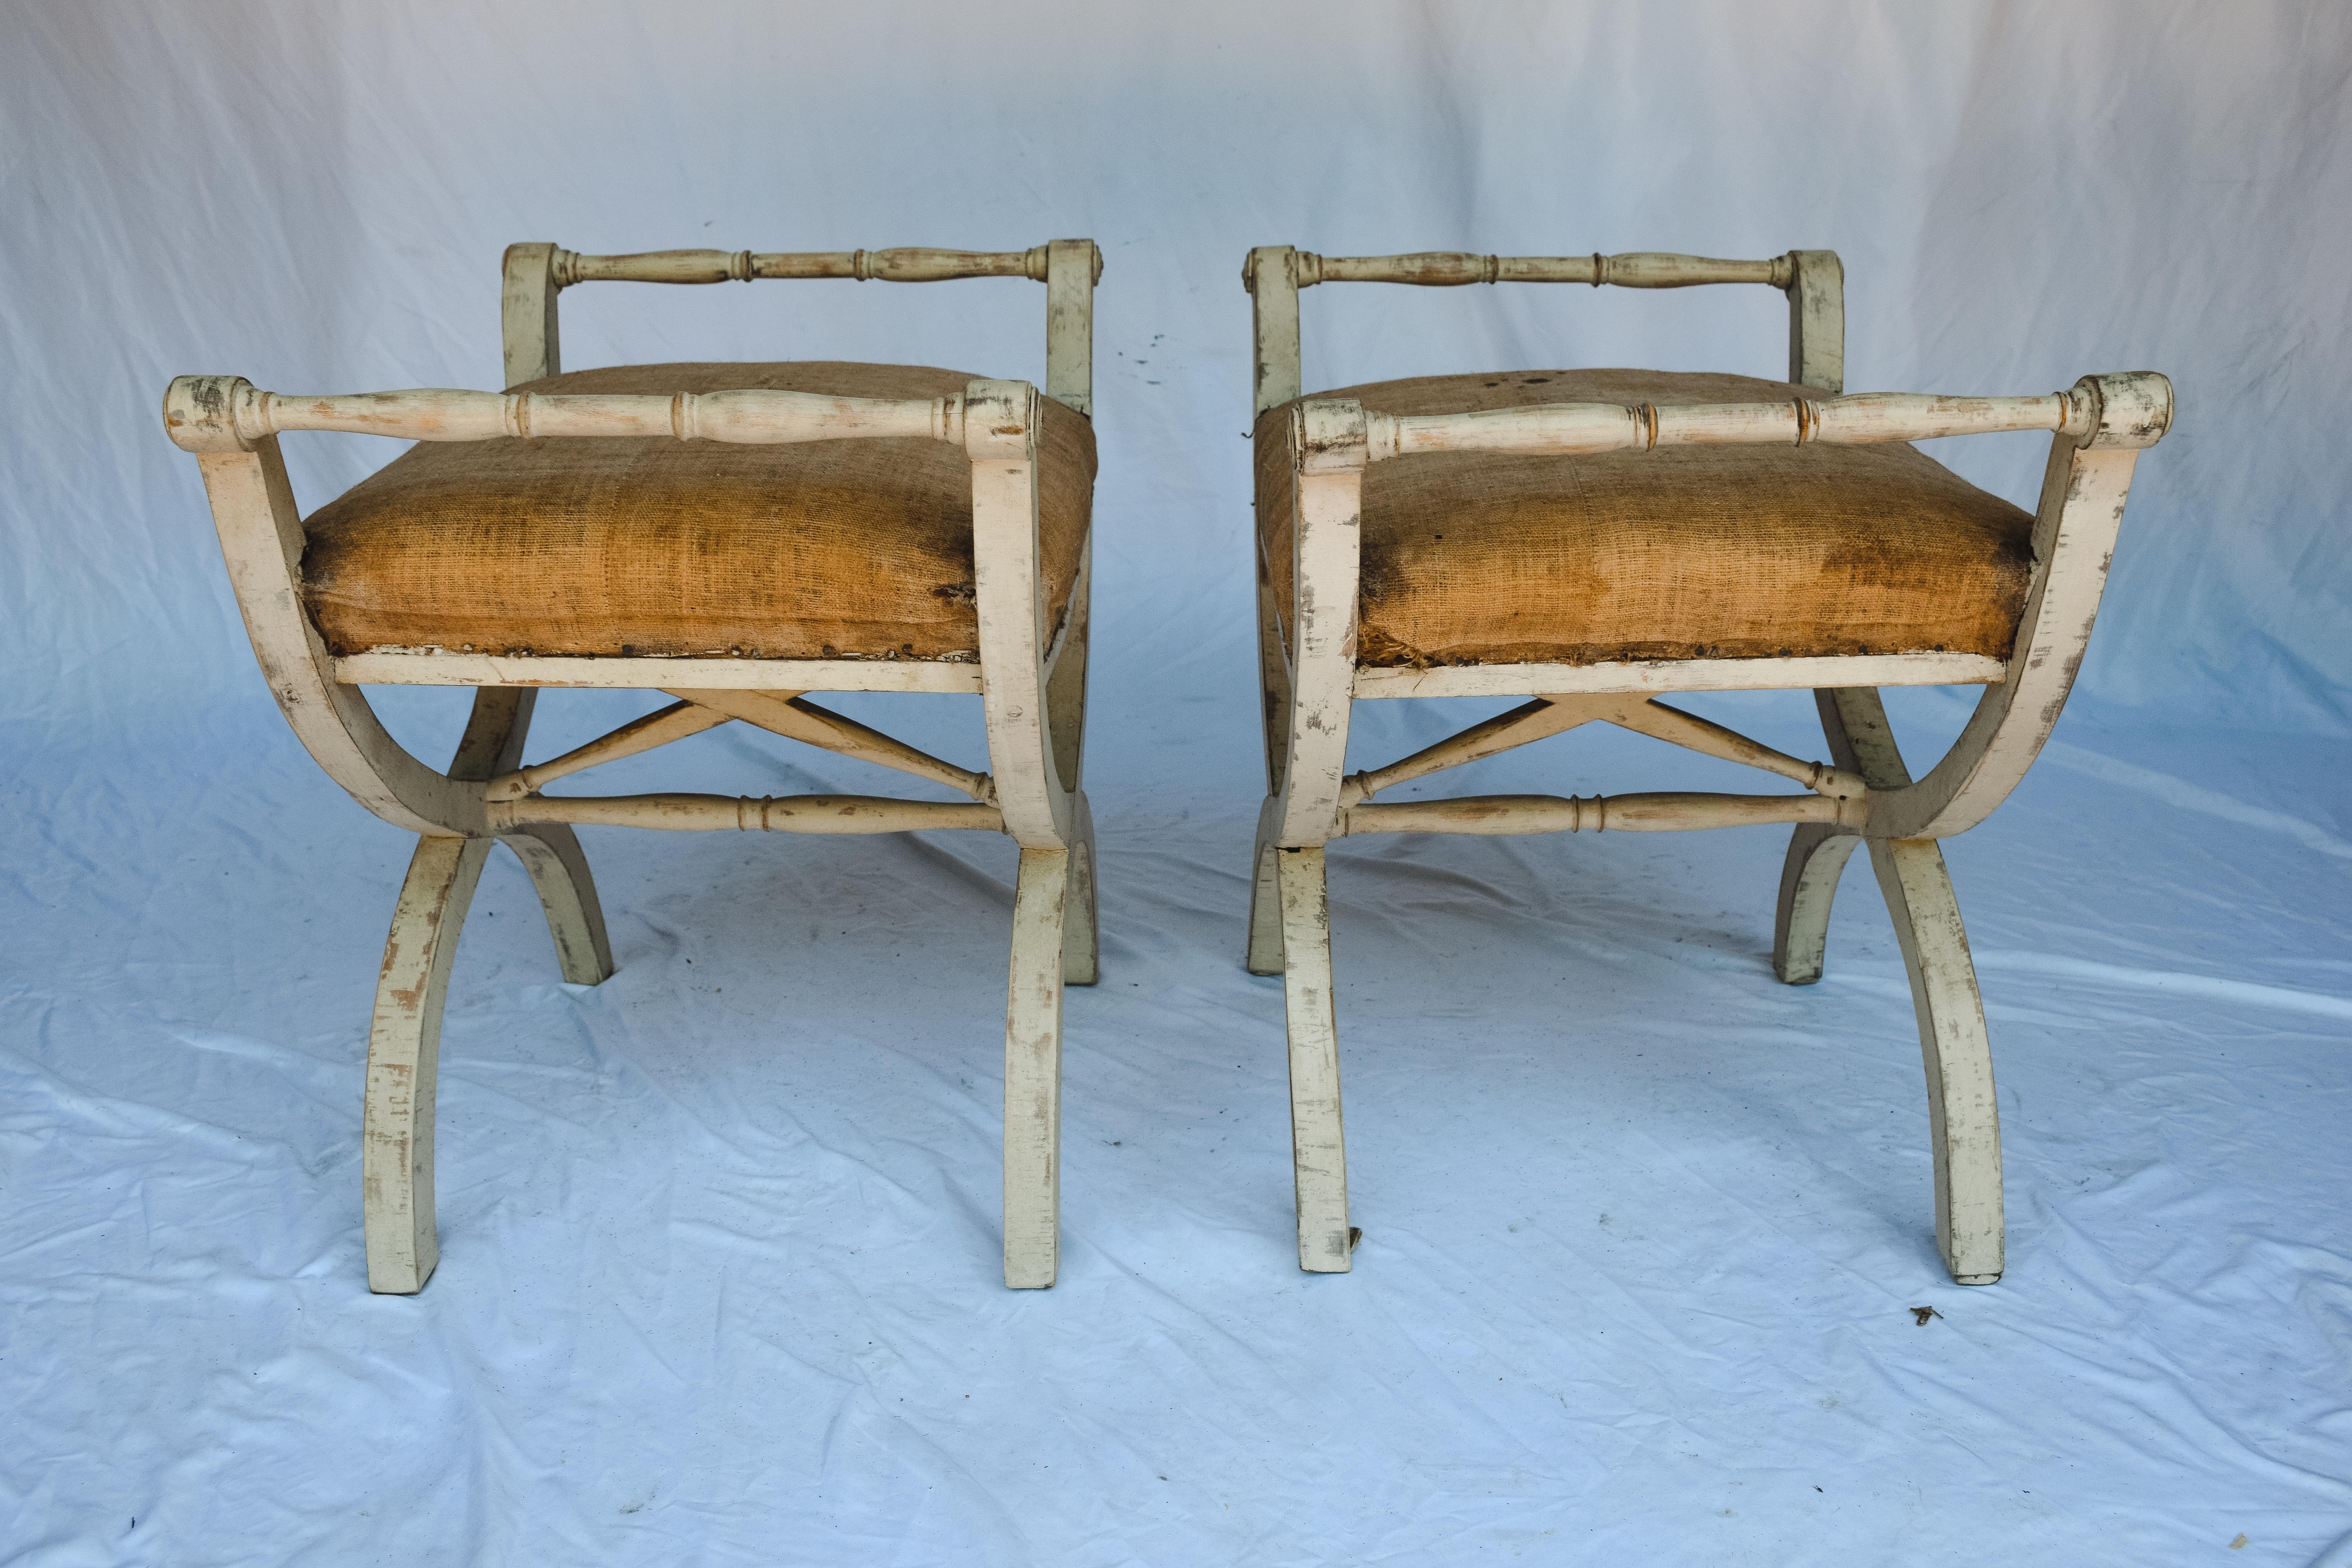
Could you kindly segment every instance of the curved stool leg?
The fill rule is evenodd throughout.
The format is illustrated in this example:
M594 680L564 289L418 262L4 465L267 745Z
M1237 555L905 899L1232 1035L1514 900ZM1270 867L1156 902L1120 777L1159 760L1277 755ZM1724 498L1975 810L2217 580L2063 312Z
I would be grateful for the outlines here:
M1099 978L1099 945L1096 836L1089 806L1083 791L1073 794L1073 833L1063 939L1062 976L1065 985L1094 985Z
M528 824L500 836L501 841L513 850L529 874L546 916L564 981L587 986L600 984L615 973L605 926L589 868L573 830L564 824Z
M379 1293L413 1294L420 1290L437 1265L433 1162L438 1047L444 999L462 924L491 845L488 838L427 837L420 839L400 895L387 942L371 1024L363 1119L363 1211L370 1289Z
M1042 1289L1054 1285L1058 1272L1058 1160L1063 979L1066 915L1072 851L1025 847L1020 853L1008 981L1003 1142L1004 1276L1008 1287Z
M1254 854L1245 969L1252 974L1269 976L1284 973L1284 923L1277 879L1276 863L1279 852L1265 826L1262 825Z
M1784 984L1795 985L1816 983L1823 972L1827 930L1837 882L1861 838L1823 824L1801 824L1794 829L1785 860L1776 912L1773 961L1776 976Z
M1988 1034L1966 935L1943 857L1935 840L1871 840L1872 861L1895 924L1914 995L1927 1079L1933 1149L1936 1225L1938 1246L1955 1282L1988 1285L1999 1279L2004 1268L2004 1216L1999 1121Z
M1299 1266L1311 1272L1349 1272L1354 1238L1349 1220L1345 1149L1332 981L1325 850L1317 847L1274 852L1283 938Z

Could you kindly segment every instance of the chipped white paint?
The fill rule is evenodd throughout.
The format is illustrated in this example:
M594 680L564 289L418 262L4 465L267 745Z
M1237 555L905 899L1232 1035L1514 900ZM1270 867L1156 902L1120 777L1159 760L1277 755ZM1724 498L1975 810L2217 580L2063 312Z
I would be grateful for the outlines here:
M1278 850L1275 856L1282 931L1299 1267L1310 1272L1349 1272L1353 1243L1348 1207L1345 1147L1332 979L1325 850L1316 846Z
M347 685L518 686L568 688L666 689L675 688L979 694L983 682L977 655L959 660L793 660L740 658L618 658L509 656L433 649L380 650L332 658L332 679Z
M1846 679L1874 686L1992 684L2004 679L2004 662L1976 654L1917 652L1851 658L1757 658L1637 661L1579 665L1552 663L1457 665L1424 668L1359 667L1354 677L1354 695L1366 699L1513 696L1599 692L1664 693L1717 690L1814 689Z
M320 397L274 395L236 377L179 377L165 395L166 432L198 458L248 637L275 698L312 757L366 807L421 838L392 922L371 1031L362 1175L371 1289L397 1294L420 1290L437 1261L431 1158L438 1037L450 966L476 880L493 841L512 847L535 883L566 981L592 985L612 973L608 939L573 822L664 829L865 833L952 828L1010 832L1022 843L1007 1018L1007 1281L1050 1286L1056 1258L1060 986L1096 978L1095 851L1091 816L1078 785L1083 746L1090 547L1049 656L1036 522L1036 391L1024 382L973 382L964 395L928 400L861 399L761 391L600 397L430 389ZM539 658L425 647L331 657L300 605L303 530L276 445L280 430L352 430L420 440L628 437L761 443L915 437L962 445L972 466L981 646L964 658L925 661ZM708 251L585 258L546 244L512 247L505 260L502 310L509 387L559 372L556 293L581 281L838 277L903 281L1013 275L1048 282L1048 369L1055 395L1085 414L1091 402L1091 294L1101 259L1091 241L1059 241L1024 252L879 251L797 255ZM970 798L949 803L860 796L545 796L543 784L734 720L949 786ZM992 771L963 769L802 699L817 690L957 692L984 697ZM538 687L663 689L680 700L545 763L520 765ZM391 740L366 702L362 683L477 687L474 714L448 772L432 770Z
M2137 450L2158 440L2170 422L2170 384L2152 373L2090 377L2049 396L1994 398L1885 394L1696 406L1558 405L1450 415L1392 416L1349 400L1301 398L1297 290L1323 282L1583 281L1640 287L1757 281L1789 292L1791 381L1833 395L1843 391L1843 270L1832 252L1800 250L1766 263L1656 256L1519 258L1446 254L1332 259L1278 247L1253 250L1244 274L1255 303L1254 386L1259 412L1290 405L1297 626L1284 626L1261 563L1259 621L1269 785L1254 854L1247 968L1285 976L1292 1066L1302 1268L1345 1268L1346 1207L1322 845L1341 834L1687 830L1770 823L1794 823L1776 915L1774 969L1790 984L1819 979L1836 879L1855 846L1867 841L1911 975L1928 1089L1938 1246L1959 1283L1991 1283L2002 1271L2000 1142L1987 1037L1964 931L1937 839L1972 826L2006 798L2054 725L2089 635ZM1860 444L2032 428L2054 434L2034 537L2035 566L2011 660L1926 651L1863 657L1380 668L1355 664L1360 476L1368 463L1427 452L1642 452L1676 444ZM1587 799L1521 795L1372 803L1377 792L1599 721L1787 778L1811 793L1767 796L1663 793ZM1340 780L1350 698L1505 696L1534 700L1392 763ZM1799 759L1653 700L1658 692L1814 688L1833 760ZM1894 746L1874 689L1905 684L1984 684L1977 713L1943 763L1915 784Z

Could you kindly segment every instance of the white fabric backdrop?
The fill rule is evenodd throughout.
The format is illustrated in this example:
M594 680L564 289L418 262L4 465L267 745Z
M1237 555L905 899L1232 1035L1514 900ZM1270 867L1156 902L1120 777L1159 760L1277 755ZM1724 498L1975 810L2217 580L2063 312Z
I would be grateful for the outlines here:
M0 1563L467 1561L1143 1562L2352 1560L2352 1228L2345 1221L2352 601L2345 563L2352 13L2335 6L1090 6L121 5L0 4L0 333L11 369L0 504ZM358 1247L357 1106L368 984L406 846L320 778L277 721L238 631L194 473L155 415L171 374L224 371L285 391L498 384L497 255L522 237L582 248L1019 247L1069 234L1100 240L1095 801L1106 838L1105 984L1070 999L1065 1282L1044 1296L994 1289L997 1019L1009 852L954 838L844 843L590 835L623 971L593 992L561 987L512 866L485 880L443 1042L441 1275L415 1300L368 1298ZM1257 774L1249 622L1245 248L1278 241L1325 250L1842 252L1852 388L2036 393L2098 370L2163 369L2180 393L2176 430L2145 462L2075 713L2012 805L1949 849L1986 977L2010 1161L2011 1277L1988 1291L1945 1283L1927 1230L1924 1118L1902 970L1866 875L1849 886L1822 985L1783 991L1764 965L1780 836L1398 842L1340 851L1334 889L1360 1267L1339 1280L1291 1268L1278 988L1236 964ZM1322 289L1307 296L1307 384L1515 365L1636 363L1779 374L1786 316L1766 290ZM1043 290L996 283L573 289L562 302L567 365L702 357L903 359L1041 377ZM864 784L859 769L730 734L632 765L643 783L765 793ZM1491 764L1486 788L1656 787L1644 742L1577 738ZM306 505L385 460L380 443L289 442ZM2039 472L2037 443L2005 437L1937 454L2014 496ZM1368 758L1444 733L1461 713L1382 703L1359 721ZM929 698L860 707L974 756L971 715ZM550 700L533 755L597 732L632 699ZM1805 700L1714 705L1810 755ZM1928 756L1962 700L1921 692L1897 705ZM395 726L446 748L448 702L394 693Z

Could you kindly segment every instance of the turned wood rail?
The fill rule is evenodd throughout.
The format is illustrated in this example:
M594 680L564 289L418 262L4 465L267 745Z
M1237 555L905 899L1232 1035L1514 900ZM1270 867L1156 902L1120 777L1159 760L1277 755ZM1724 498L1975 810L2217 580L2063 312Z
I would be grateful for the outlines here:
M1667 405L1587 404L1540 405L1451 415L1401 416L1364 410L1367 462L1424 453L1474 451L1573 455L1692 445L1868 445L1998 432L2042 431L2079 437L2091 433L2099 416L2096 395L2087 387L2037 396L1978 397L1917 394L1868 394L1816 401L1802 398L1773 403Z
M191 452L248 450L262 438L290 431L343 431L417 441L462 442L503 438L669 437L740 444L784 444L835 439L921 437L961 446L966 438L964 397L896 400L757 389L672 395L567 395L429 389L318 395L279 394L258 389L242 376L177 377L165 396L165 421L171 438Z
M912 283L1001 277L1048 280L1050 246L1037 246L1023 251L984 252L923 247L802 253L678 249L616 255L589 255L553 247L549 265L551 279L559 289L593 281L625 281L693 285L735 280L852 279ZM1097 249L1091 259L1092 281L1099 283L1102 259Z
M1572 283L1649 289L1738 284L1767 285L1786 293L1790 314L1789 382L1834 394L1843 391L1843 263L1832 250L1792 250L1768 259L1728 259L1659 252L1545 257L1427 252L1372 257L1333 257L1276 245L1252 249L1242 270L1244 289L1253 295L1255 410L1258 415L1303 395L1298 290L1328 283L1363 282L1442 287L1502 283Z
M1723 259L1671 253L1647 252L1567 257L1518 257L1453 252L1429 252L1372 257L1328 257L1297 251L1298 288L1330 282L1373 282L1439 287L1502 282L1570 283L1643 289L1665 289L1719 284L1750 283L1787 289L1797 272L1792 254L1759 260Z
M1091 416L1092 357L1092 295L1104 269L1101 249L1091 239L1063 239L1017 251L988 252L915 247L828 252L769 252L698 248L609 255L577 253L549 242L517 243L504 253L501 315L507 384L509 388L561 374L558 298L562 289L585 282L636 282L695 286L730 281L843 279L912 283L992 278L1020 278L1044 282L1047 292L1047 358L1045 393L1083 415Z

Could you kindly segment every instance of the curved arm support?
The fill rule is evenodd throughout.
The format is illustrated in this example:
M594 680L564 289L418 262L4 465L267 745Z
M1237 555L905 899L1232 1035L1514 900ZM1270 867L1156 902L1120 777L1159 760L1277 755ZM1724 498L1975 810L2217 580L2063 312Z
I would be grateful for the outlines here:
M364 806L395 826L424 835L480 835L488 832L480 784L458 784L408 754L383 729L359 689L332 681L331 658L299 603L299 574L304 534L275 437L263 437L245 451L204 451L198 457L236 600L265 680L289 724L320 766Z
M1045 677L1050 634L1038 529L1036 456L1038 392L1025 382L973 381L965 394L965 444L972 464L975 580L983 684L983 706L995 786L1005 829L1025 849L1067 848L1072 829L1070 792L1056 769Z
M1286 848L1318 845L1343 833L1341 797L1353 687L1360 553L1360 494L1367 455L1364 410L1353 400L1309 400L1293 410L1291 433L1295 486L1293 694L1284 729L1281 795L1276 842Z
M2032 535L2036 567L2004 682L1988 688L1961 735L1927 776L1908 787L1873 795L1866 834L1873 838L1941 838L1977 826L2007 797L2034 761L2063 710L2093 630L2138 452L2159 439L2170 424L2171 387L2161 374L2136 374L2084 378L2075 391L2090 393L2100 404L2095 427L2080 440L2062 435L2053 440Z

